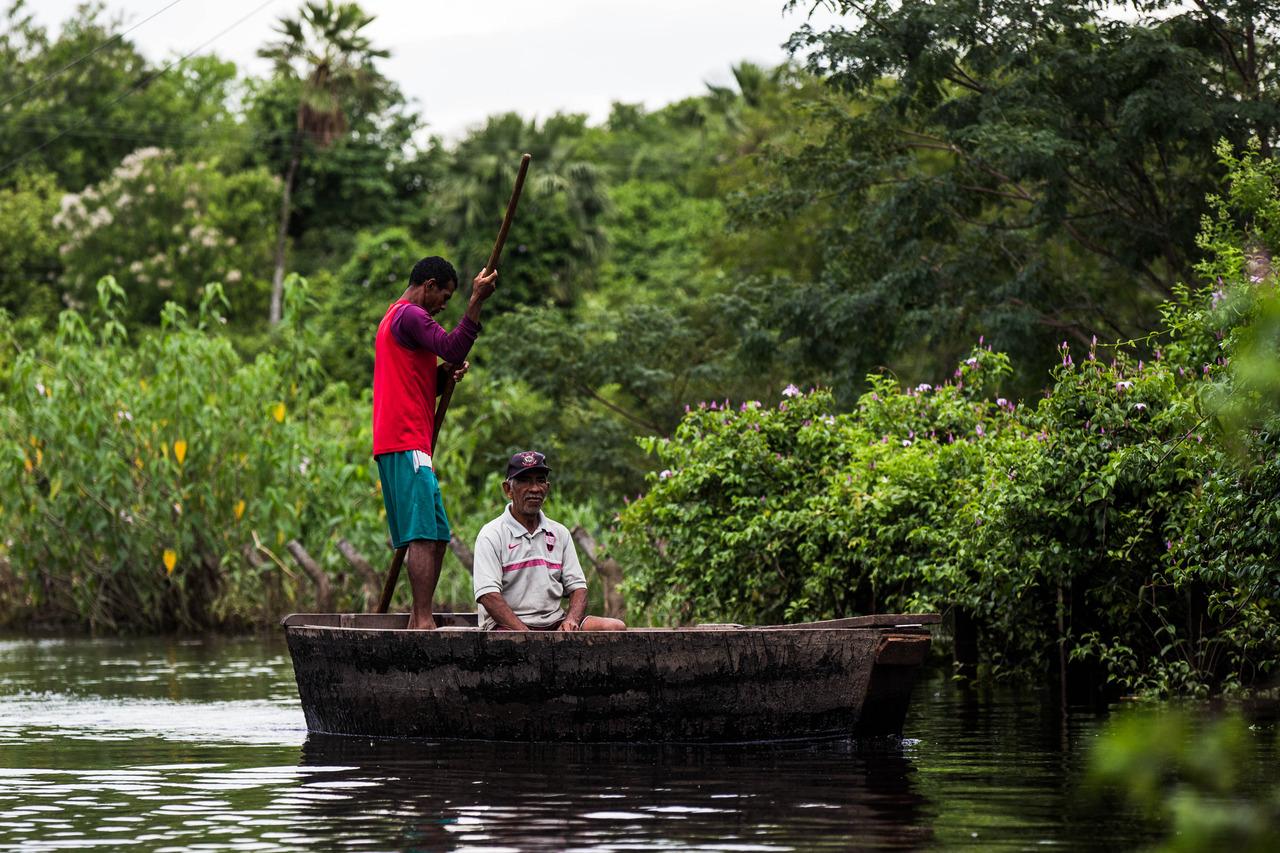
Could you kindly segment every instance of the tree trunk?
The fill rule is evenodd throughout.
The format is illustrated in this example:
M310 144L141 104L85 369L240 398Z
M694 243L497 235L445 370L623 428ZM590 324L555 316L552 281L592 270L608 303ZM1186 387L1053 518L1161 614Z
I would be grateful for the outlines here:
M473 574L474 554L469 546L453 532L449 544L450 549L469 574Z
M288 226L291 215L291 196L301 156L302 135L300 130L295 130L289 163L284 182L274 259L269 321L272 326L278 324L282 317L282 298Z
M379 602L382 583L377 573L365 557L357 551L353 545L346 539L340 539L337 543L337 549L343 556L357 571L363 582L366 612L374 612L368 609L374 607Z
M605 617L622 618L625 612L625 604L619 590L623 577L622 569L615 559L608 555L597 560L597 545L594 539L586 529L579 525L571 531L572 537L595 568L603 583Z
M292 539L286 543L286 547L297 563L313 581L316 591L316 606L317 612L325 613L333 611L333 596L328 578L324 571L306 551L298 540Z

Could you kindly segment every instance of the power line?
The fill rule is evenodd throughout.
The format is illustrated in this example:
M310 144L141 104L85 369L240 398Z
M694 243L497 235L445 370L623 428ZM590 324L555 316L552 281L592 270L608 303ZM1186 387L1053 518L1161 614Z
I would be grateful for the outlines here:
M265 0L257 7L190 51L167 65L159 71L144 78L104 106L103 110L109 109L145 85L153 81L230 31L277 0ZM28 156L41 150L68 133L81 127L89 122L92 117L88 116L73 127L63 131L39 145L24 152L0 168L0 174L4 174Z
M92 50L50 74L21 92L15 94L0 102L0 109L13 101L86 60L113 43L118 41L126 35L181 2L183 0L174 0L168 4L128 29L115 35L110 39L100 44Z

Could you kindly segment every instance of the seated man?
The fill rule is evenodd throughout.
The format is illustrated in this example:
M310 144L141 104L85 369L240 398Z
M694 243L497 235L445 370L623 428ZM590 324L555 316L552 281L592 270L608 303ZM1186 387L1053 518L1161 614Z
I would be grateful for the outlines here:
M481 606L481 627L487 630L592 631L625 630L625 624L617 619L586 615L587 583L567 527L547 518L541 511L549 489L549 470L542 452L524 451L510 457L502 487L509 502L503 514L483 527L475 542L473 579L475 599ZM561 606L562 597L569 596L568 613Z

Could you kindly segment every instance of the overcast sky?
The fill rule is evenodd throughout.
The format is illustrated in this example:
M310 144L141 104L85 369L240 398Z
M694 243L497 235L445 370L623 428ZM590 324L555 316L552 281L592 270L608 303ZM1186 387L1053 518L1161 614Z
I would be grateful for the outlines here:
M594 120L604 119L612 101L640 102L652 108L705 90L705 83L730 83L730 65L745 60L772 66L786 59L782 43L806 19L807 9L783 15L782 0L428 0L368 0L361 5L377 18L366 30L376 45L393 52L382 68L417 105L431 132L453 139L491 114L511 110L542 119L557 111L586 112ZM214 52L252 73L265 73L268 66L254 55L257 48L273 38L273 22L299 8L299 0L182 0L166 10L171 0L106 0L109 13L123 15L129 38L152 60L163 63L213 40L201 53ZM28 7L40 22L55 32L81 0L35 0ZM815 24L831 24L835 16L822 9L813 16ZM224 34L216 35L242 18L246 19Z

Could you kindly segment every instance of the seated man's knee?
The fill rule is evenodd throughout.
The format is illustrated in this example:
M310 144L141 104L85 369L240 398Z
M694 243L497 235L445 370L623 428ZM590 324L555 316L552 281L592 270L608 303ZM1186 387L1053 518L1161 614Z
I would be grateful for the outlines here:
M582 630L591 631L621 631L626 629L625 623L620 620L608 617L604 617L588 616L582 623Z

